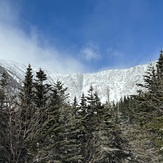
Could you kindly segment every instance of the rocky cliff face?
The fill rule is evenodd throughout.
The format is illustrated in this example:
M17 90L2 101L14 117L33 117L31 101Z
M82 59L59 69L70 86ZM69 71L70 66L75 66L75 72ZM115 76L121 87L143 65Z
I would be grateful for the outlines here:
M147 70L148 66L149 65L140 65L127 69L119 69L107 70L95 73L88 74L74 73L65 75L57 73L53 73L46 71L44 72L47 74L48 78L48 82L52 84L59 80L63 83L65 87L68 87L68 91L70 94L70 103L74 97L75 95L79 101L82 93L88 94L87 93L87 92L91 84L94 88L96 92L97 91L101 100L103 103L109 100L110 101L117 101L122 97L126 95L130 95L138 93L137 92L138 87L137 89L136 83L142 83L143 81L143 76ZM10 76L10 80L15 81L16 85L21 85L22 81L23 81L26 70L27 67L23 65L10 61L2 61L1 59L0 63L1 69L0 73L4 71L5 70ZM33 68L34 74L38 69Z

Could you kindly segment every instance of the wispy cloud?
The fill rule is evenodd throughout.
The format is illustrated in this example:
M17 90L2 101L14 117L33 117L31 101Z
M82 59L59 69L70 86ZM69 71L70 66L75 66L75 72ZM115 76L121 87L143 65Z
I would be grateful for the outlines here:
M108 48L107 50L107 54L110 56L118 57L122 57L124 54L120 51L112 48Z
M82 47L81 53L81 57L85 59L86 61L90 61L99 59L100 57L99 49L97 45L95 43L89 42L83 49Z
M19 10L18 8L21 6L13 6L11 2L13 1L5 0L6 1L0 0L0 59L8 60L12 60L18 62L27 64L30 63L37 67L41 67L48 70L58 72L64 73L75 72L81 72L85 71L85 66L71 55L67 54L68 53L60 49L57 49L54 45L53 47L47 44L46 41L41 40L41 39L37 31L38 30L33 28L30 32L30 34L25 33L23 29L20 24Z

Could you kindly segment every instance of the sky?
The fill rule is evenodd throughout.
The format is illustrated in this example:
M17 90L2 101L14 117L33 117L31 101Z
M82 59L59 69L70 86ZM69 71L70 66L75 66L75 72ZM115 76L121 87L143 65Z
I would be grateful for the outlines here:
M163 0L0 0L0 60L9 60L28 65L29 63L33 66L54 72L65 73L71 73L75 72L84 73L90 73L109 69L122 68L127 68L141 64L145 64L158 59L160 51L163 45Z

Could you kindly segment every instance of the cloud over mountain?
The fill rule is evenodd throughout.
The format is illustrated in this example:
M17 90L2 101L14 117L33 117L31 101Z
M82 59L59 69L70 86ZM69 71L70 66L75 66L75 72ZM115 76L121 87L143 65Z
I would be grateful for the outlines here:
M36 66L36 67L40 67L53 71L65 73L74 72L81 72L85 71L84 65L77 59L72 55L66 53L68 53L69 52L56 48L55 46L51 46L46 39L41 36L38 29L31 25L31 30L28 32L26 32L21 23L22 21L20 16L21 12L21 8L22 7L17 4L12 3L12 1L6 0L4 1L0 0L0 53L1 59L7 60L11 60L26 64L30 63Z

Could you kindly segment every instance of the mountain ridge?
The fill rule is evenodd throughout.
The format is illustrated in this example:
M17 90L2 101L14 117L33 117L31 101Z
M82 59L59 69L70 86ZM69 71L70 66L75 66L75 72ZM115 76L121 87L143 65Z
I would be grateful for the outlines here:
M57 80L59 80L63 83L65 87L68 87L68 92L70 95L70 103L72 102L74 97L76 96L78 101L78 103L83 92L86 96L91 84L96 92L97 91L102 103L104 103L107 101L118 101L123 97L127 95L132 95L137 93L138 88L135 83L142 83L143 81L143 76L147 70L149 64L144 64L146 65L138 65L133 67L122 69L113 69L105 70L94 73L75 73L63 74L54 72L50 72L46 70L44 70L47 75L48 81L50 84L54 84ZM23 64L17 63L13 61L8 61L0 60L0 66L3 67L14 80L21 85L24 78L27 66ZM32 66L33 72L34 75L39 70ZM152 62L153 66L156 62Z

